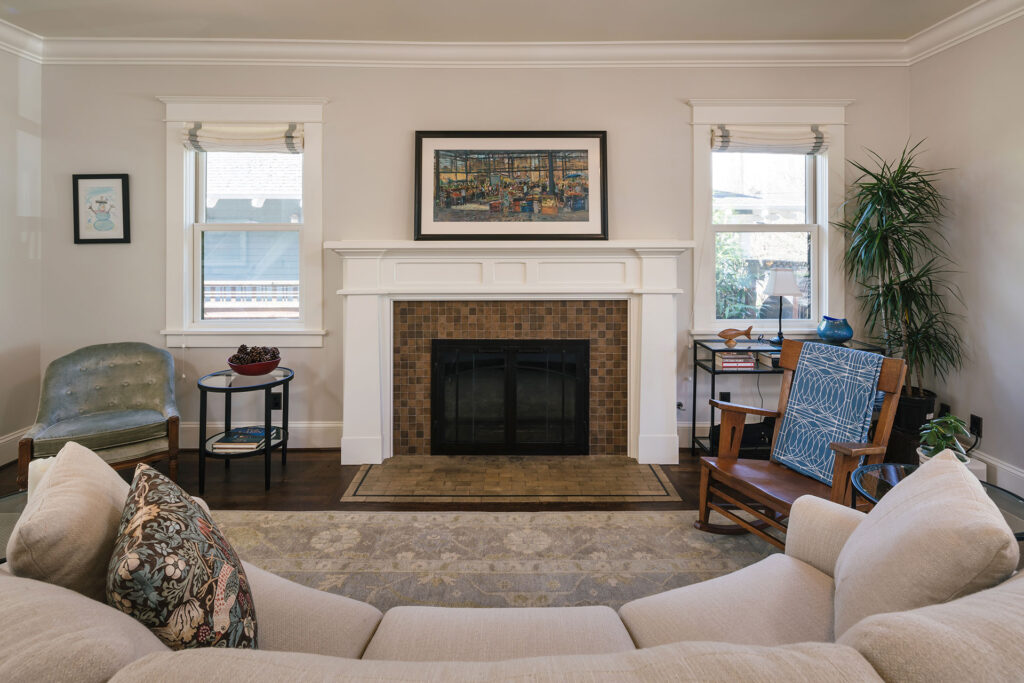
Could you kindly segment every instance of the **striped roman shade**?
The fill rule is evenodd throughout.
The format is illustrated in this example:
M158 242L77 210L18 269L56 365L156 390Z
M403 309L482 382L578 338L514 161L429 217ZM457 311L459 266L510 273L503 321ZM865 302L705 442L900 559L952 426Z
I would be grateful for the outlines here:
M828 137L819 125L799 125L746 126L718 125L712 128L711 149L715 152L784 153L791 154L817 154L828 148Z
M304 141L302 123L210 123L195 122L184 124L183 135L183 145L188 149L201 152L254 152L302 154Z

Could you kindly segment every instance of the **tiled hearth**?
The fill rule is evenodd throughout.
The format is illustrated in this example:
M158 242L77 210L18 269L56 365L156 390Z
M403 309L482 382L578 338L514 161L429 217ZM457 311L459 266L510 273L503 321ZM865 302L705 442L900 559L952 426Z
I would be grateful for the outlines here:
M482 301L395 301L393 309L393 454L430 454L430 433L431 339L512 339L521 340L590 339L590 454L626 454L628 445L627 417L628 305L627 300L604 300Z
M573 338L587 326L592 344L591 379L598 381L590 401L590 453L624 453L642 463L677 463L679 443L676 428L677 308L680 254L692 247L690 242L560 241L505 242L345 241L324 244L342 259L343 333L343 432L340 455L343 464L376 464L396 454L429 453L429 361L429 343L435 337L531 339L534 334L548 339ZM416 369L395 363L396 346L409 354Z

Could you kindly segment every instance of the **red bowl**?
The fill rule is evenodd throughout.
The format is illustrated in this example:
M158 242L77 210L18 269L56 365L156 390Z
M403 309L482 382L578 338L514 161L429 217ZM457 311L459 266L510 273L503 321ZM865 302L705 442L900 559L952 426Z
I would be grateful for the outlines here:
M241 365L228 362L229 367L237 374L251 376L255 376L267 374L277 368L282 359L279 358L274 360L256 363L244 364Z

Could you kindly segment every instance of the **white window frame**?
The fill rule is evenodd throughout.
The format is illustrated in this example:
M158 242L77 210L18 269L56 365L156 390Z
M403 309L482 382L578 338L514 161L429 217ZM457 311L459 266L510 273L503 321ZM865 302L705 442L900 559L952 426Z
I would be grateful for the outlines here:
M242 343L284 347L322 347L326 332L323 328L323 107L328 100L320 98L244 98L160 97L166 108L167 218L166 327L162 330L167 347L235 347ZM201 224L197 222L197 153L184 148L181 138L182 124L193 121L232 123L276 123L299 122L304 123L303 178L303 222L299 224ZM202 231L220 229L255 230L298 230L300 237L300 316L298 320L202 320L202 296L201 249Z
M778 326L778 319L717 319L716 313L715 266L715 233L720 232L811 232L811 318L806 320L782 319L784 333L813 333L822 314L845 318L845 277L842 264L844 240L840 231L829 224L840 213L845 191L844 170L845 162L844 143L845 109L852 100L689 100L692 110L693 178L694 290L692 336L714 334L726 327L753 325L755 334L776 333ZM808 202L814 221L807 224L712 224L712 153L710 144L712 127L719 125L819 125L830 141L827 149L815 157L813 177L808 176L808 191L814 191L813 200Z

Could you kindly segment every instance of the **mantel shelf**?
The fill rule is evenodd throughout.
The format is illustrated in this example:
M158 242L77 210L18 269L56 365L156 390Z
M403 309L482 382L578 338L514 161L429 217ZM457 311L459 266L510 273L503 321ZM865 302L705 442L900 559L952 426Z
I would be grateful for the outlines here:
M695 242L688 240L589 240L550 241L540 240L518 241L495 240L479 241L429 241L395 240L369 241L359 240L324 241L324 249L348 256L379 257L385 255L408 255L443 254L449 256L491 254L499 253L503 255L544 254L572 253L579 254L605 253L610 254L627 252L679 254L693 248Z

